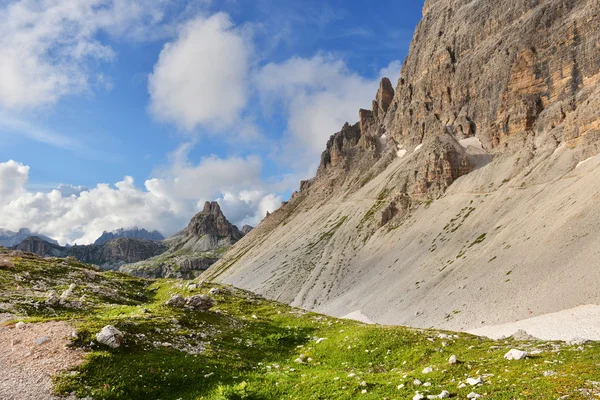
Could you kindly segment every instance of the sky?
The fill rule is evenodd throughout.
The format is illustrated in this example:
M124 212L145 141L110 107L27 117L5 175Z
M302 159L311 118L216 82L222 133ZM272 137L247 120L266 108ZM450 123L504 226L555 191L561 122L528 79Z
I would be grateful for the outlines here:
M384 75L396 83L415 27L421 16L422 1L368 0L153 0L0 0L0 203L0 228L15 230L24 227L57 239L61 243L91 244L104 231L134 227L157 230L168 236L182 229L206 201L218 200L227 218L237 225L255 225L299 188L299 180L313 177L328 137L339 130L345 122L356 123L359 108L369 108Z

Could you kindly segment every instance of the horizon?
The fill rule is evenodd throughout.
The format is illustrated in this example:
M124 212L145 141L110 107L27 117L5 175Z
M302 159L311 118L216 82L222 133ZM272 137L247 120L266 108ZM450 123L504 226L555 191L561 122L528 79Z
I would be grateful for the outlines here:
M91 243L103 232L134 226L171 236L201 210L204 201L218 201L228 219L238 226L258 224L267 211L272 212L298 188L300 180L313 177L327 139L347 122L357 122L359 108L369 108L382 77L389 77L395 86L415 28L421 17L422 4L400 5L388 0L366 9L366 1L284 2L257 0L251 4L234 1L160 1L146 7L139 2L104 0L74 5L65 0L42 4L29 0L12 0L0 6L2 20L0 46L5 56L0 64L0 135L3 139L0 149L0 228L16 231L23 227L66 243Z

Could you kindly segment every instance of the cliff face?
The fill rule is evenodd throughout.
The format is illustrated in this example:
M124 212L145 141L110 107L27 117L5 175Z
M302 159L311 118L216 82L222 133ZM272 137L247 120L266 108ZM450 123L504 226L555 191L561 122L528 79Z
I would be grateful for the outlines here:
M316 177L300 183L300 190L244 238L202 277L229 283L296 305L339 316L359 310L377 322L466 329L481 323L498 323L599 301L600 297L594 287L584 282L600 278L600 271L589 266L600 244L593 230L600 225L600 212L592 200L599 198L600 147L600 2L589 0L511 0L505 1L427 0L396 88L384 78L370 110L359 110L357 124L347 124L327 142Z
M121 267L120 271L136 276L150 278L162 277L191 279L197 276L218 260L224 251L243 237L244 233L226 219L217 202L206 202L202 211L194 216L184 230L167 239L164 243L169 246L169 250L163 254L153 258Z
M123 264L136 262L150 258L165 252L168 248L163 244L158 242L126 238L122 238L110 240L99 245L85 245L68 247L64 247L50 243L36 236L25 239L15 249L36 254L43 257L65 257L70 256L74 257L80 261L97 265L104 269L117 269Z

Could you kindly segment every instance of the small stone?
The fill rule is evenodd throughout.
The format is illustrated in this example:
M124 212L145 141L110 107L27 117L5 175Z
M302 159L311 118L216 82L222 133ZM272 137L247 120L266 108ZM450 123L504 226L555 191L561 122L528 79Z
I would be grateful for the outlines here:
M468 400L469 399L474 399L482 397L479 394L472 392L467 395Z
M426 382L422 385L425 387L430 387L432 385L431 382Z
M192 291L197 289L197 285L195 284L189 284L188 286L188 290Z
M316 340L316 344L319 344L328 338L319 338Z
M27 326L26 325L24 322L20 321L15 324L15 328L18 329L23 329Z
M511 350L503 356L507 360L521 360L526 358L528 354L524 351L522 351L515 349L511 349Z
M423 369L422 373L425 374L431 373L433 370L433 368L431 367L425 367L427 368Z
M211 290L210 288L209 294L212 295L219 295L221 291L219 290L221 289L216 288L212 288Z
M481 377L476 378L472 378L468 377L466 381L470 386L475 386L480 384L483 383Z
M76 287L77 286L73 283L61 294L60 299L65 300L72 295L73 292Z
M403 384L401 384L397 386L397 389L400 390L404 388L406 386Z
M441 399L446 398L450 398L450 394L447 390L443 390L437 397Z
M120 347L123 342L124 338L123 333L118 330L118 329L111 325L106 325L96 336L97 341L112 348L116 348Z
M48 336L43 336L38 338L34 341L34 342L36 346L39 346L44 344L50 341L52 339Z
M457 355L452 355L449 359L448 363L451 365L453 365L458 364L458 360L456 356Z
M425 396L419 392L415 392L417 393L413 396L413 400L421 400L425 399Z
M11 346L14 346L21 343L21 341L22 340L18 339L15 338L11 340Z
M362 394L366 394L367 392L366 388L365 390L364 388L361 392Z
M71 336L73 339L77 339L79 338L79 334L75 329L74 331L72 331Z
M458 386L459 389L465 388L467 385L464 383L460 383Z
M414 385L417 386L421 386L422 384L422 383L419 379L415 379L413 382Z

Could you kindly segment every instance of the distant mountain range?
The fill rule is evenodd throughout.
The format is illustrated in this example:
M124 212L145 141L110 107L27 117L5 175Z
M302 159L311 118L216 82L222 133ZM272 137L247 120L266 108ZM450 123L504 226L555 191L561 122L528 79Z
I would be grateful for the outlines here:
M160 241L165 239L163 235L159 232L155 230L150 232L145 229L138 229L137 227L132 229L120 229L110 232L104 231L102 235L94 242L95 245L99 245L113 239L120 238L128 238L157 241Z
M51 244L58 245L58 242L55 240L39 233L35 233L26 228L21 228L18 232L14 232L9 230L4 229L0 229L0 246L8 248L19 245L21 242L31 236L36 236Z

